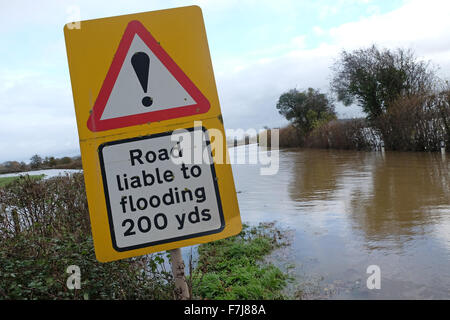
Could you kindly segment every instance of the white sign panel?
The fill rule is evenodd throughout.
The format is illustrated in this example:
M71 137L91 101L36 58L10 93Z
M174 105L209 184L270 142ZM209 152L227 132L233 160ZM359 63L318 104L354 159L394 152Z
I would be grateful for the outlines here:
M185 131L184 138L192 141L200 135L201 146L195 143L177 143L170 132L109 142L99 146L99 154L112 241L114 249L118 251L124 251L221 232L225 225L207 130L203 128L192 128ZM192 155L194 150L182 150L186 147L190 148L201 147L207 160L198 162L184 161L186 154Z

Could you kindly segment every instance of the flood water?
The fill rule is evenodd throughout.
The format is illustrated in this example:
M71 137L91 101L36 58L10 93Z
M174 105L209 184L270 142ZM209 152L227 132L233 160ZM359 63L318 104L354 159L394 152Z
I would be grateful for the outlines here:
M305 299L450 299L450 153L447 158L439 153L360 152L350 151L296 149L271 151L271 156L279 156L279 171L273 175L260 175L260 164L234 164L233 169L242 222L257 223L263 221L277 221L279 226L287 229L286 233L293 243L272 259L295 276ZM380 289L369 290L367 286L367 267L377 264L381 273ZM242 158L266 152L255 145L233 148L232 157Z
M276 221L291 241L291 245L274 253L270 260L292 275L296 280L289 288L288 294L294 295L296 290L302 290L302 299L450 299L450 153L443 157L440 153L365 152L304 149L290 149L267 151L253 145L229 148L232 163L246 163L232 165L242 221L251 224ZM372 265L379 266L381 273L380 289L368 290L366 282L369 276L366 269ZM270 157L278 166L277 174L261 176L261 169L268 166L249 162ZM80 171L76 170L45 170L28 174L44 174L49 177ZM187 247L182 250L186 262L192 253L195 259L196 252Z
M46 169L42 170L37 170L24 172L12 173L4 174L0 174L0 177L10 177L14 176L33 175L44 175L44 179L52 178L55 177L60 176L64 176L68 174L78 173L83 171L80 169Z

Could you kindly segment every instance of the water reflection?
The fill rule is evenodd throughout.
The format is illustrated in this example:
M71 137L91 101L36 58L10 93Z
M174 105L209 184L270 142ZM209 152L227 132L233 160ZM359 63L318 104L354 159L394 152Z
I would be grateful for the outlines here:
M450 173L448 161L442 161L440 155L421 153L394 153L382 155L378 153L319 150L299 150L295 153L291 152L284 155L294 164L292 170L294 174L288 189L290 197L298 208L323 213L324 206L330 213L341 213L351 218L354 227L362 231L369 242L391 238L407 241L409 236L427 234L430 224L442 223L444 218L443 211L449 208Z
M267 220L276 220L295 231L293 244L288 255L296 263L299 276L312 275L322 279L321 288L315 298L329 297L334 298L450 298L450 161L439 154L415 153L390 153L319 150L280 150L279 173L273 176L260 176L258 165L234 165L233 169L243 221L257 222ZM372 264L379 265L382 271L382 290L368 290L365 285L367 267ZM239 153L262 152L240 148Z
M384 159L378 159L371 169L372 173L371 177L372 193L352 199L352 207L351 216L355 223L365 234L370 242L391 238L396 239L399 245L419 236L429 234L431 225L442 223L445 218L443 210L450 205L449 190L450 175L448 166L448 162L442 162L439 155L420 153L387 153Z

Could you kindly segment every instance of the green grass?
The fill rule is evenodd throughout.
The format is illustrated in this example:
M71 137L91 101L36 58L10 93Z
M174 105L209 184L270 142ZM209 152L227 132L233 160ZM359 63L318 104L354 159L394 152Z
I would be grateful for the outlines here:
M278 268L271 264L263 263L264 257L277 247L284 245L281 233L273 224L260 224L257 226L251 227L244 225L242 232L236 236L205 244L199 245L199 262L197 267L192 273L191 278L194 298L222 300L265 299L270 300L287 298L281 293L290 278Z
M0 177L0 187L3 187L11 183L20 177L21 176L13 176L11 177ZM40 175L29 175L30 178L34 180L39 180L41 179L46 175L42 174Z

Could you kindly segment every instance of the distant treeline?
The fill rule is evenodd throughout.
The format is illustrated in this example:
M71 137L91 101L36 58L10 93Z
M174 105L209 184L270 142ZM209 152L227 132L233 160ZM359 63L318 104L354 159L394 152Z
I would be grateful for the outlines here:
M411 50L379 50L375 45L367 49L362 49L351 52L343 51L340 57L332 67L333 77L330 84L332 96L321 93L317 90L310 88L304 91L293 89L281 95L276 106L277 110L292 124L280 130L280 147L302 147L371 150L377 149L383 146L387 150L412 151L438 151L443 146L450 146L450 83L439 78L429 64L415 58ZM337 119L333 101L338 101L346 105L359 105L365 114L365 118L353 119Z
M292 124L280 129L279 134L279 147L302 147L339 149L372 150L380 149L382 144L386 150L409 151L440 151L442 145L450 146L450 91L438 97L434 96L428 97L426 102L424 98L412 97L398 100L390 110L375 120L371 122L364 118L346 119L335 119L321 124L315 128L306 136Z
M14 161L7 161L1 164L0 165L0 174L7 173L11 173L28 171L32 170L53 169L82 169L81 156L71 157L64 157L60 158L52 157L42 157L36 154L37 155L32 156L29 163Z

